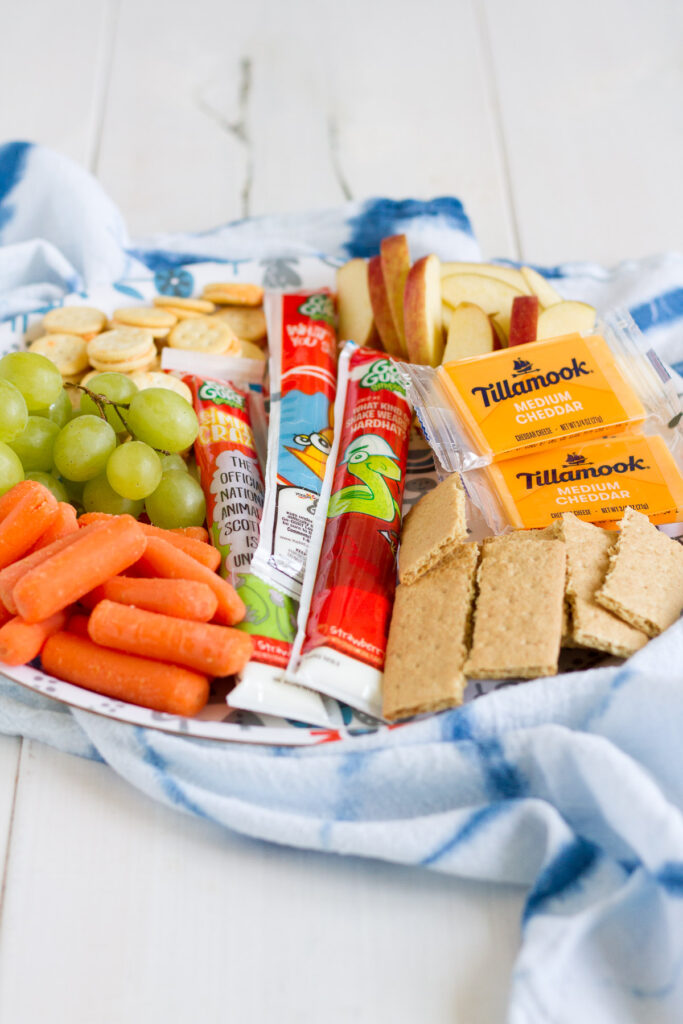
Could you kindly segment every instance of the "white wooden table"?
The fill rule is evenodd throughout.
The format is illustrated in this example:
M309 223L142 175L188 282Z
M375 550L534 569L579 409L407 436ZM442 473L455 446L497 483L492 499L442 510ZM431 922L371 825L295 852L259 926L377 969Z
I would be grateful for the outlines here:
M54 147L91 168L122 208L134 237L162 230L198 230L244 215L333 205L349 197L459 195L466 205L485 254L545 263L586 258L609 263L683 246L682 5L676 0L576 0L570 5L534 0L421 0L346 0L333 6L310 0L250 0L24 0L3 9L3 56L0 65L0 139L30 138ZM492 1024L503 1020L524 894L381 864L298 852L253 842L166 810L131 789L106 767L66 756L35 743L0 736L0 1020L9 1024L104 1024L202 1021L393 1024Z

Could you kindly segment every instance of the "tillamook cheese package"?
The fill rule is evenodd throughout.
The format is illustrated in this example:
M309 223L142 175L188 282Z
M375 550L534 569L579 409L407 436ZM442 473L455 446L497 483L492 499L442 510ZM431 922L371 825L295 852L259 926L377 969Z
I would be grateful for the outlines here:
M653 351L645 352L641 336L628 314L618 314L604 320L601 333L583 337L577 333L451 362L436 369L406 365L401 369L410 382L409 391L426 436L446 471L462 471L581 439L638 431L647 421L649 433L660 429L680 409L670 376Z
M545 527L569 511L584 520L606 526L621 519L627 506L640 511L655 523L677 522L683 517L683 478L675 459L660 435L622 434L612 439L582 440L572 445L556 446L544 451L536 451L464 473L463 481L468 494L481 509L489 525L497 534L508 528L525 529Z

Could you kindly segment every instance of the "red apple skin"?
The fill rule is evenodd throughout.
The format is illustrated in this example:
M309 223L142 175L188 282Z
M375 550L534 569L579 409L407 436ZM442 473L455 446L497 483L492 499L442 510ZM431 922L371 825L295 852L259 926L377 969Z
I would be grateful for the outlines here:
M405 341L404 312L404 294L407 277L410 270L410 255L407 237L403 234L383 238L380 244L380 256L386 292L395 328L401 347L401 353L407 357L407 349Z
M435 255L428 255L416 261L409 273L406 282L404 297L404 318L408 356L411 362L434 366L438 366L441 362L445 345L442 322L440 262Z
M375 323L379 336L385 351L392 355L402 355L402 349L401 342L396 330L386 289L380 256L374 256L368 262L368 285Z
M536 340L537 336L539 309L539 298L535 295L515 297L512 304L509 338L509 347L527 344Z

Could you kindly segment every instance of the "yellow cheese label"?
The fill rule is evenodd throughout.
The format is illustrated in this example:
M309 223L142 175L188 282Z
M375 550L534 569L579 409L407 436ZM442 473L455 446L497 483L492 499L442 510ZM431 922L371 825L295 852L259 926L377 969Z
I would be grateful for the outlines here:
M580 434L596 436L634 428L645 419L646 411L635 392L621 373L606 341L599 335L585 337L575 334L498 351L487 355L447 363L440 368L441 379L477 454L489 456L493 462L532 448L544 448Z
M675 522L681 519L683 512L683 478L663 438L658 435L627 434L608 440L581 441L573 446L560 446L497 463L486 468L486 472L503 508L507 522L516 528L532 528L546 526L566 512L571 512L590 522L604 523L621 519L627 505L642 512L654 522Z

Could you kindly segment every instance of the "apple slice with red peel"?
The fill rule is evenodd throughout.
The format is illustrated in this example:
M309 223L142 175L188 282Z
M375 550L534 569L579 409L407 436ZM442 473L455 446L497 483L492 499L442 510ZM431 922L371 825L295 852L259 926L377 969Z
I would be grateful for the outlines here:
M562 301L542 311L538 319L537 340L541 340L574 333L587 334L594 329L596 317L596 310L588 304L576 301Z
M559 294L544 277L532 268L525 266L521 268L521 274L531 292L537 296L541 305L544 309L561 302L562 298Z
M372 345L376 332L368 283L368 270L366 260L356 257L337 269L338 323L338 333L341 341L352 340L362 346Z
M404 234L386 237L382 240L380 246L380 257L385 287L393 319L395 330L400 342L403 355L408 356L405 341L404 314L404 294L407 277L410 270L410 255L407 238Z
M462 303L452 312L443 359L444 363L465 358L482 355L492 352L496 348L497 339L495 331L489 318L478 306L468 303Z
M536 294L529 296L518 296L513 300L510 324L509 347L525 344L536 341L539 315L539 298Z
M380 256L374 256L368 262L368 282L369 292L375 324L384 350L392 355L402 355L403 349L395 327L390 305L385 285Z
M532 290L519 269L493 264L470 262L443 262L441 266L442 278L462 274L476 274L500 280L511 285L524 294L530 294Z
M404 319L408 356L411 362L438 366L442 360L444 344L442 317L440 261L436 255L428 255L416 261L409 273L406 281L404 297Z

